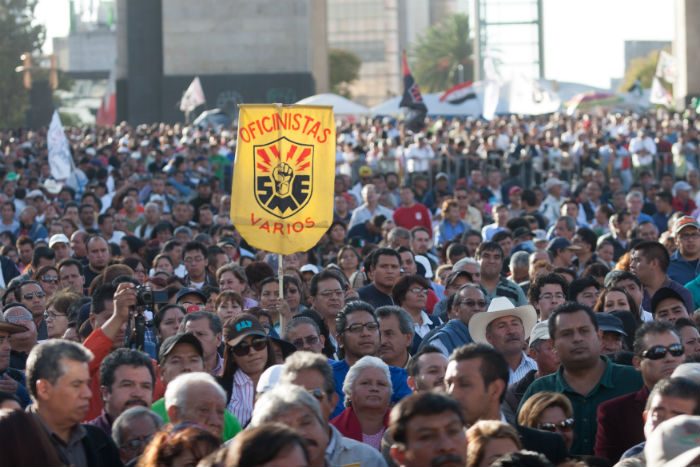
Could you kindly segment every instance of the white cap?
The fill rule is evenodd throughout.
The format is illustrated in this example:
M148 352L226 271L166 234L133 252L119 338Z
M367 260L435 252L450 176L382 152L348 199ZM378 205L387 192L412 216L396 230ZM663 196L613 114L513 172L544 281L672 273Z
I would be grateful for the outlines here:
M548 319L537 323L532 329L530 336L529 343L531 345L537 340L546 340L550 339L549 331L548 326Z
M36 197L40 197L46 199L44 193L40 190L36 189L31 191L26 195L27 199L31 199Z
M50 238L49 243L49 248L51 248L57 243L64 243L69 245L70 241L66 235L62 234L55 234Z
M257 394L261 394L266 392L273 388L278 382L280 378L283 365L279 364L278 365L274 365L266 369L261 375L258 381L256 389Z
M305 264L300 268L300 272L313 272L313 274L318 274L319 270L318 266L311 264Z

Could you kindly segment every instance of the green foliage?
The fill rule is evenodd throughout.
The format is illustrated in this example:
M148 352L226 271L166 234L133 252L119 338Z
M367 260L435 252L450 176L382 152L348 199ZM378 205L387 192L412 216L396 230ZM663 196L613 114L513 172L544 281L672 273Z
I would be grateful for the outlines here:
M32 24L34 20L34 10L38 0L3 0L0 4L0 110L0 128L22 126L25 122L25 112L29 102L29 94L23 85L23 74L15 72L15 68L22 65L20 58L22 53L39 51L45 39L45 30L42 25Z
M69 112L59 112L59 117L64 128L65 127L79 127L85 124L84 123L79 115Z
M473 73L472 42L469 36L469 17L465 14L454 14L447 17L439 24L430 27L423 36L418 39L417 43L412 49L409 54L412 60L411 70L422 92L428 93L444 91L459 83L459 76L458 65L463 65L463 78L465 82L473 79Z
M647 89L651 88L654 75L656 71L659 53L659 49L651 52L645 57L632 59L626 71L623 79L618 89L619 92L627 92L634 84L638 78L641 84L641 89ZM660 80L666 89L671 89L672 85L662 80Z
M332 92L350 99L350 94L347 86L353 81L358 78L361 61L359 57L354 53L350 51L339 49L329 49L329 82Z

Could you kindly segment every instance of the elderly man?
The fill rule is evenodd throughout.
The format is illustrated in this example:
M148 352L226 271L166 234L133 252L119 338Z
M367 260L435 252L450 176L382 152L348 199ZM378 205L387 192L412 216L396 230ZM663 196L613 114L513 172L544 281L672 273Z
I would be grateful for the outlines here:
M380 338L381 344L379 350L379 357L388 365L405 369L410 359L409 350L413 340L414 333L413 320L408 312L400 307L391 305L377 308L375 311L379 324Z
M32 351L27 362L27 375L30 392L34 402L29 411L48 436L52 446L64 465L83 466L107 465L114 466L122 466L118 451L111 438L98 428L80 424L88 410L90 397L88 362L92 359L92 353L78 344L62 340L51 340L36 346Z
M111 436L118 448L122 462L126 464L140 456L148 444L149 440L158 432L163 423L161 417L147 408L139 406L134 406L124 411L114 422L112 426Z
M38 344L37 329L33 317L29 308L20 303L14 302L6 305L3 312L4 318L11 323L26 327L25 332L19 332L10 336L10 344L12 349L10 352L10 367L20 370L25 370L27 357L30 351Z
M133 406L139 406L150 408L152 403L153 389L155 382L155 372L150 357L146 354L137 350L127 349L118 349L107 356L100 365L100 390L104 407L100 415L87 423L103 430L106 434L110 435L112 431L112 423L122 412Z
M181 333L166 338L161 344L159 350L159 362L158 369L166 388L177 376L204 371L204 362L202 346L198 338L190 333ZM226 441L234 437L241 429L240 424L234 415L226 411L224 417L222 439ZM164 397L153 402L151 409L159 415L165 423L169 423L169 419Z
M662 321L654 321L641 326L635 335L633 364L641 373L645 384L639 391L620 396L600 404L597 410L597 421L598 429L596 434L595 455L617 461L626 450L644 440L644 420L642 414L650 392L659 380L671 376L676 367L683 362L684 349L679 337L671 323Z
M57 267L58 270L59 284L61 288L69 288L80 295L84 295L85 278L83 272L82 264L77 259L69 258L60 262Z
M186 314L180 326L180 330L194 334L200 341L204 354L205 371L215 377L220 376L223 370L224 361L218 352L218 349L221 345L223 330L221 320L218 315L203 311L196 311Z
M14 394L19 400L23 408L30 404L29 394L26 387L26 380L23 372L10 366L11 354L11 349L10 336L14 334L23 333L29 330L25 326L21 325L19 319L7 320L0 313L0 391L7 393Z
M327 360L323 356L303 351L297 351L286 359L280 377L280 384L288 383L300 386L313 395L319 404L323 428L327 431L329 440L325 451L326 465L342 465L379 466L385 465L385 461L377 451L370 446L342 436L336 428L328 423L330 416L338 401L338 395L335 391L335 385L332 372ZM254 411L253 418L257 415Z
M393 440L390 455L397 464L402 467L437 465L466 465L466 449L465 422L458 402L451 398L435 392L426 392L409 396L391 410L389 433Z
M353 211L350 222L348 226L348 230L352 229L355 225L361 224L371 219L380 214L385 216L388 220L393 218L393 214L392 210L378 204L380 194L376 192L375 184L368 184L363 187L361 192L363 201L363 204Z
M224 417L226 409L226 392L211 375L203 372L193 372L195 373L182 374L174 379L168 386L165 393L165 407L171 424L175 425L186 422L196 423L208 428L216 437L223 437Z
M19 227L14 231L14 235L18 237L21 235L28 235L32 240L36 241L39 239L47 238L48 234L46 227L38 222L36 219L38 214L37 209L33 206L26 206L21 212L19 216Z
M83 270L85 278L85 283L89 286L94 278L102 273L107 266L111 255L110 249L107 241L103 236L95 235L88 238L86 242L88 263Z
M491 345L502 353L508 363L509 369L509 384L515 384L533 370L537 369L537 363L525 354L524 348L531 331L537 321L536 310L530 305L515 307L506 297L497 297L492 300L486 313L479 313L472 318L469 323L469 331L474 342Z

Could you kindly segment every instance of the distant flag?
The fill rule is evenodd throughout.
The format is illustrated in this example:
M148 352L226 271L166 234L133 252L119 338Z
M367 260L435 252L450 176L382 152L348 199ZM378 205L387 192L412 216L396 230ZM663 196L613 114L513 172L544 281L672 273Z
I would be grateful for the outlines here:
M47 136L48 159L50 167L50 172L52 177L57 180L65 180L69 178L73 169L73 162L68 141L65 135L58 112L54 111L50 124Z
M657 65L656 73L655 75L665 81L670 83L674 82L678 75L678 62L676 57L662 50L659 54Z
M642 88L641 83L639 79L636 79L634 83L627 91L628 93L633 94L641 95L642 93Z
M653 79L652 85L649 98L649 102L653 104L663 105L669 108L672 102L672 97L669 91L664 88L659 78L655 76Z
M405 49L402 54L402 61L404 85L404 91L400 106L408 109L405 122L407 128L414 132L420 132L425 126L424 121L427 114L427 107L424 102L419 89L408 67Z
M509 86L508 111L513 114L538 115L556 112L561 108L561 100L555 92L545 88L538 80L527 78L521 75L517 75L510 81Z
M484 62L484 70L485 82L482 114L484 119L491 120L495 117L496 110L498 106L501 85L500 80L496 71L492 57L485 57Z
M97 125L104 126L112 126L116 124L116 66L113 65L108 78L108 85L100 106L97 112L96 121Z
M458 105L463 103L471 99L475 99L477 96L472 85L472 80L452 87L443 93L439 100L441 102L448 102L449 104Z
M206 100L204 94L199 77L195 77L187 89L184 93L180 102L180 110L186 113L192 112L194 110L200 105L205 104Z

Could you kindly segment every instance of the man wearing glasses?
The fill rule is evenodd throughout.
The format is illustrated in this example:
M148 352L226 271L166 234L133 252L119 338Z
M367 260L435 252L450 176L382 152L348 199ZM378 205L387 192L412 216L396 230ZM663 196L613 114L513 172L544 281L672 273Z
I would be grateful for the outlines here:
M372 306L366 302L358 301L352 301L341 310L336 320L336 331L339 341L339 345L343 352L345 359L338 361L331 361L335 382L335 390L339 397L339 401L330 419L343 412L344 407L341 401L345 398L342 388L345 377L350 367L363 357L368 355L377 356L380 346L380 338L379 325ZM407 374L404 369L390 366L393 393L391 399L393 404L412 392L407 384Z
M44 313L46 310L46 295L39 282L28 280L21 283L18 287L14 289L15 300L24 305L30 310L38 333L38 340L44 340L48 338L48 332L44 318Z
M600 404L597 411L597 422L598 426L595 445L595 455L607 458L614 462L628 449L644 440L644 420L642 415L650 393L658 381L671 376L676 367L683 363L684 351L679 336L669 321L654 321L641 325L635 336L633 364L641 373L645 385L638 391L615 398Z
M473 341L469 331L469 323L474 314L478 313L485 312L487 303L484 291L479 285L469 283L464 285L455 293L451 307L448 310L449 321L441 328L437 329L432 336L427 335L421 346L428 345L432 345L441 351L445 357L449 357L453 350Z
M329 338L336 352L339 348L338 342L335 335L336 325L336 317L345 304L345 291L343 286L344 282L337 272L330 270L324 270L312 277L309 288L310 298L312 306L312 310L316 312L326 324L329 330Z
M314 320L308 317L302 316L298 316L293 318L287 326L284 333L284 339L292 343L298 350L302 350L318 354L322 354L323 349L325 342L325 338L321 334L318 326Z
M674 229L674 238L678 248L671 257L667 273L671 279L681 284L686 284L700 275L700 225L695 218L688 216L684 216L676 221Z
M215 278L209 274L207 268L208 264L206 247L201 242L191 241L186 244L183 251L183 260L187 273L184 279L189 287L200 289L206 284L216 285Z

